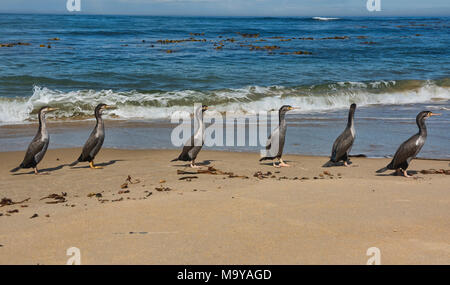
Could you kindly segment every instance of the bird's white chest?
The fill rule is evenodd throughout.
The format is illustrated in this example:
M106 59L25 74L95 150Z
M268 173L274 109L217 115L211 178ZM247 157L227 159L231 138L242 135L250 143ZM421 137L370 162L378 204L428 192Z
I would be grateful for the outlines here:
M423 139L420 137L416 140L415 145L418 146L423 143Z
M355 129L353 125L352 125L350 129L352 137L354 138L355 136Z

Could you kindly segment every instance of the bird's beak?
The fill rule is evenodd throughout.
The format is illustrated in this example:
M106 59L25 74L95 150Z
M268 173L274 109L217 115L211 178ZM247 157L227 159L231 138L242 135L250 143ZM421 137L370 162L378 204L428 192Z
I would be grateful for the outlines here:
M430 118L432 116L439 116L442 114L438 113L431 113L429 114Z
M59 108L48 108L47 111L49 112L59 110Z
M115 107L110 105L106 105L105 108L106 109L115 109Z
M301 108L295 107L289 107L289 110L294 110L299 109Z

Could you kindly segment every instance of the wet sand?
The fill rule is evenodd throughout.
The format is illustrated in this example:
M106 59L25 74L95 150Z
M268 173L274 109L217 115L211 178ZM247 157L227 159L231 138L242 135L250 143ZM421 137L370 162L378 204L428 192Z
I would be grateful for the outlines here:
M24 203L0 207L0 264L65 264L69 258L66 254L67 248L76 247L81 250L81 264L365 264L369 257L365 255L368 247L378 247L381 251L381 264L450 264L450 176L443 174L421 174L424 169L449 169L449 161L413 160L410 169L416 178L410 179L388 175L377 176L375 171L388 163L388 159L353 158L352 167L321 168L327 159L323 157L288 155L284 157L293 167L278 169L258 162L259 154L202 151L199 156L205 170L212 166L217 170L215 174L177 174L177 170L193 172L182 162L168 162L178 154L178 150L125 150L103 149L95 161L105 169L91 170L85 162L72 169L64 165L73 161L79 154L80 149L51 149L39 166L49 175L34 176L31 170L21 170L14 175L8 172L23 159L23 152L0 152L0 199L6 197L16 203L28 199ZM253 177L257 170L269 175ZM129 174L133 183L124 184ZM53 198L41 199L51 194L59 194ZM182 180L178 179L193 176L198 177Z

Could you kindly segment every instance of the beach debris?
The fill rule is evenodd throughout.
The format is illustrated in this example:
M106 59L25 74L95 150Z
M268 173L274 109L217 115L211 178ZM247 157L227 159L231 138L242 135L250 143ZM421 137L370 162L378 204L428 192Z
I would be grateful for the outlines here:
M48 214L46 214L45 217L49 218L51 216Z
M126 180L126 182L127 182L131 184L137 184L141 182L140 179L132 179L132 178L129 174Z
M3 198L2 199L0 202L0 207L11 205L21 204L30 200L30 198L28 198L22 201L16 202L12 201L12 199L6 198L7 197Z
M241 178L248 179L248 177L246 176L241 175L237 175L232 172L225 172L217 169L212 166L209 166L207 170L198 170L197 173L201 174L201 173L205 174L218 175L227 175L229 179L230 178Z
M258 171L254 173L253 177L257 177L258 179L262 179L272 177L272 178L276 176L272 175L272 172L268 171L267 173L263 173L262 171Z
M148 234L148 232L129 232L129 234Z
M178 170L177 169L177 174L180 175L186 175L197 174L197 172L188 171Z
M36 214L34 214L29 218L32 219L38 217L39 215L35 213Z
M192 181L192 179L198 179L198 176L185 176L178 179L179 180Z
M361 42L361 44L368 44L369 45L376 44L376 42L370 41L364 41L366 42Z
M153 193L154 192L144 191L148 193L147 194L145 197L148 197L152 195Z
M161 186L159 187L155 187L155 191L156 190L160 192L164 192L171 191L172 189L168 187L165 187Z
M128 175L124 183L120 186L122 190L123 189L129 188L128 187L128 185L131 184L137 184L141 182L139 179L134 179L134 181L130 175Z
M3 216L3 213L0 213L0 217Z
M61 39L57 37L49 39L51 41L58 41Z
M121 190L117 193L119 194L123 194L130 193L130 190Z
M169 53L173 53L173 50L169 50L171 49L167 50L166 49L166 53L171 54Z
M86 196L90 198L92 197L96 197L99 198L103 197L101 193L92 193L94 192L90 193Z
M7 213L11 214L16 213L20 212L19 211L18 209L15 209L7 211Z
M229 177L227 178L241 178L248 179L248 176L241 175L237 175L232 172L228 172L222 171L217 169L212 166L209 166L208 169L200 169L195 172L189 171L177 170L177 174L180 175L185 175L202 174L221 175L225 175Z
M118 199L111 200L111 202L119 202L124 200L124 198L122 197Z
M441 169L438 170L434 169L429 169L427 170L421 170L420 173L425 174L441 174L450 175L450 168L449 170Z
M161 184L166 183L166 180L162 179L158 182Z
M45 203L47 204L54 204L66 202L65 196L66 198L67 194L68 193L63 192L60 194L51 194L47 196L40 199L40 200L49 199L54 199L54 201L49 201Z

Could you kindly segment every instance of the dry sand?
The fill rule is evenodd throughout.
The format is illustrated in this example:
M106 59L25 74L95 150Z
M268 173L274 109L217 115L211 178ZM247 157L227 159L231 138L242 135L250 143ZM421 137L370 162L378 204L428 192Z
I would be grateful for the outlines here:
M177 170L193 171L181 162L168 163L179 153L173 150L101 150L96 162L106 167L99 170L90 170L85 162L72 169L63 165L72 162L79 154L79 149L50 149L39 167L51 174L36 176L29 170L20 170L15 176L8 171L19 164L23 157L23 152L0 152L0 198L7 197L15 202L30 198L25 203L0 207L0 264L66 264L66 249L77 246L81 251L81 264L365 264L368 259L366 252L369 247L378 247L381 251L381 264L450 264L450 176L442 174L415 174L416 180L388 175L377 176L375 171L388 163L387 159L354 158L352 167L321 168L327 158L290 155L284 157L293 167L278 169L258 162L258 154L202 151L198 161L207 160L203 169L212 166L221 171L247 176L231 178L227 175L195 174L198 178L187 181L178 178L194 175L178 175ZM438 169L449 169L448 161L414 160L409 170ZM67 193L62 203L52 204L45 203L59 200L41 198L62 192ZM273 172L268 178L261 179L253 176L256 171ZM129 174L136 183L121 188ZM101 197L87 197L91 193L100 193ZM162 185L171 191L156 191ZM322 173L327 170L332 176ZM14 210L19 213L7 213Z

